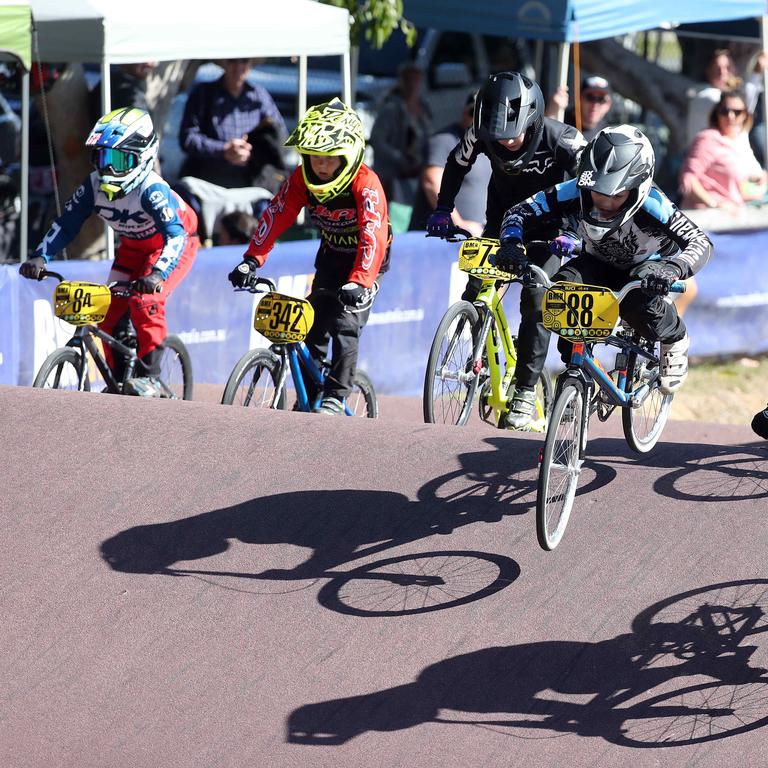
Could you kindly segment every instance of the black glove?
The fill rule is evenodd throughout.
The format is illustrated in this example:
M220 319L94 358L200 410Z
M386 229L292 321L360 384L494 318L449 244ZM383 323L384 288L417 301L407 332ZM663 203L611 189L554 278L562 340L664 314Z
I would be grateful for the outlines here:
M528 261L524 245L518 241L502 241L498 250L489 259L490 264L503 271L513 274L519 274L528 266Z
M46 267L46 262L44 258L40 256L31 258L20 265L19 271L22 276L29 279L42 279L40 274Z
M439 237L447 237L450 233L453 226L452 224L451 211L439 206L428 218L426 228L428 236Z
M135 281L135 288L139 293L150 294L162 292L164 280L162 274L159 270L154 269L147 275L142 277Z
M371 291L356 283L350 282L342 286L338 291L339 300L346 306L356 306L364 303Z
M665 296L669 294L672 284L681 278L682 270L673 262L655 261L643 264L633 271L633 275L642 281L641 290L650 296Z
M255 273L259 266L255 259L248 257L244 257L242 262L235 267L228 275L228 279L233 286L239 288L245 288L251 286L255 278Z
M768 405L766 409L756 414L753 418L751 424L752 430L759 436L764 439L768 440Z

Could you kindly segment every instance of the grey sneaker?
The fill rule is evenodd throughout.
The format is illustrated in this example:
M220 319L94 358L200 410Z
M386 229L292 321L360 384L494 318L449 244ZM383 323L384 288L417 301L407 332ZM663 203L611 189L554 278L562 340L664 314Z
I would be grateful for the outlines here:
M123 394L145 397L164 397L164 391L162 386L156 377L149 376L145 377L139 377L128 379L123 388Z
M344 415L345 411L343 402L335 397L325 396L322 400L319 406L315 409L315 413L319 413L329 415Z
M681 388L688 375L688 360L689 338L687 334L682 339L670 344L661 343L660 390L663 394L673 394Z
M535 415L536 397L535 390L525 390L515 391L507 418L507 428L517 430L522 429L528 425L533 421Z

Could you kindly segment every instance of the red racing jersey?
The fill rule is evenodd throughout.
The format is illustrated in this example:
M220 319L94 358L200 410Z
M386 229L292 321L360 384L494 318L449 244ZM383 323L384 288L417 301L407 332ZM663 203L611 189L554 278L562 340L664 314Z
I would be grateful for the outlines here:
M363 163L349 187L336 197L323 203L318 202L306 186L301 167L296 168L260 216L257 228L244 255L254 259L262 266L278 238L293 224L302 208L306 207L311 221L321 232L321 244L314 267L338 272L341 282L354 282L364 287L371 287L377 276L388 268L388 253L391 240L387 203L380 180L373 170Z

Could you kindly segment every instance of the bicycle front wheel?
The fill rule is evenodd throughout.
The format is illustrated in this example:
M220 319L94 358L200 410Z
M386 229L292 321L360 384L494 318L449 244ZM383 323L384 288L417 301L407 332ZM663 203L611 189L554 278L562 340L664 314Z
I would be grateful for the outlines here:
M86 364L85 359L79 351L71 347L64 347L56 350L47 357L40 368L33 382L33 388L48 388L79 391L90 391L90 382L86 371L81 388L79 384L81 371Z
M439 323L429 354L425 377L423 396L423 413L425 422L463 426L468 420L479 377L473 370L473 351L479 330L479 316L476 308L470 302L458 301L449 308Z
M282 361L275 353L268 349L255 349L248 352L239 360L229 377L222 398L222 404L271 409L285 409L287 398L284 385L278 393L277 389L280 379Z
M191 400L193 393L193 379L191 358L186 347L180 338L175 335L168 335L161 347L163 351L160 363L160 378L165 388L171 393L170 397L176 399Z
M649 386L649 391L638 407L627 407L622 409L622 421L625 438L630 448L639 453L647 453L656 445L666 424L674 395L664 395L659 388L659 368L657 364L649 366L649 361L632 353L629 359L627 373L627 388L635 392L644 385ZM658 343L656 343L656 353L660 352Z
M363 370L357 370L353 379L353 391L346 399L346 405L351 412L351 415L373 419L378 418L378 402L373 384L369 376Z
M540 546L548 552L557 547L568 523L582 467L582 436L584 431L585 395L583 384L577 380L569 380L564 384L555 401L548 427L539 468L536 517L537 536Z

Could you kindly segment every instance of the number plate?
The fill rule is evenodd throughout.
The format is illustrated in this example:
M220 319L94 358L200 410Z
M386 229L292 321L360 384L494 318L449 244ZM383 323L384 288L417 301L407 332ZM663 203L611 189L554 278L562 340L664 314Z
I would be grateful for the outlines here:
M63 281L56 288L54 292L54 312L57 317L75 326L97 324L103 321L109 308L112 296L108 286L94 283L69 281Z
M488 257L499 249L499 241L495 239L481 238L466 240L461 245L459 253L459 269L480 279L494 279L511 280L514 276L489 264Z
M575 342L604 339L612 333L619 316L619 304L614 293L606 288L566 282L560 282L546 291L542 304L543 323L546 328L569 341Z
M268 339L276 343L292 343L302 341L308 333L314 320L314 311L311 304L307 301L274 292L270 292L263 297L257 306L254 317L254 328Z

